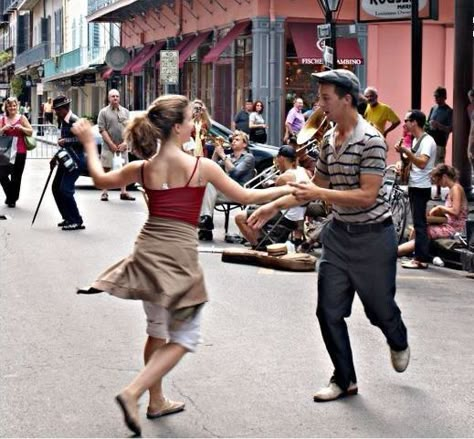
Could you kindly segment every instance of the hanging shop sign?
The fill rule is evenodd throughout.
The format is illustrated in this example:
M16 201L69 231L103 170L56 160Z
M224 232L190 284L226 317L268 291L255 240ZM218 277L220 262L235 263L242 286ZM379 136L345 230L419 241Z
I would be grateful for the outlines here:
M179 81L179 51L175 50L160 50L160 82L163 84L177 84Z
M71 86L77 87L84 86L84 79L83 75L75 75L70 78L71 84Z
M411 20L412 14L412 0L358 0L357 4L358 22L373 22L402 21ZM419 12L418 14L420 19L427 19L438 20L438 0L418 0Z
M92 73L87 73L83 74L83 80L85 84L90 83L96 83L96 76L95 72L90 72Z

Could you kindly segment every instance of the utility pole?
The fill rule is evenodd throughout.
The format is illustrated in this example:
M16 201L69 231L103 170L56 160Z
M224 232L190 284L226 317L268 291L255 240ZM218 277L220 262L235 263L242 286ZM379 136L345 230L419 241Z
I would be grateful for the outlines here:
M422 22L419 17L419 0L412 0L412 13L411 22L412 26L411 41L411 109L421 109L422 78Z
M473 0L454 0L455 9L454 28L454 76L453 105L453 166L460 172L460 183L463 187L468 198L473 198L472 191L472 174L470 162L467 154L470 123L466 109L468 103L467 92L472 86L474 80L473 73L473 55L474 43L473 28L474 6Z

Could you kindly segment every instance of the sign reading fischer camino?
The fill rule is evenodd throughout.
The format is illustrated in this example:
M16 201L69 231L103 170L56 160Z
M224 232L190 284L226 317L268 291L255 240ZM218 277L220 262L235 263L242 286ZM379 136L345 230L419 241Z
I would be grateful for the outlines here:
M385 21L391 21L410 20L412 12L412 0L358 0L358 22ZM419 19L436 19L438 10L438 0L418 0L419 10Z

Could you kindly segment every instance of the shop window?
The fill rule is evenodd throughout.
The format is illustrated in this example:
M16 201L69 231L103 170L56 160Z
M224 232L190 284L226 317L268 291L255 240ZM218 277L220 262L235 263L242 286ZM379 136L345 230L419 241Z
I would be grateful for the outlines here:
M235 41L235 51L236 55L235 62L235 87L234 98L235 106L234 113L236 113L244 104L247 99L252 99L252 51L252 37L243 37L245 38L240 38Z

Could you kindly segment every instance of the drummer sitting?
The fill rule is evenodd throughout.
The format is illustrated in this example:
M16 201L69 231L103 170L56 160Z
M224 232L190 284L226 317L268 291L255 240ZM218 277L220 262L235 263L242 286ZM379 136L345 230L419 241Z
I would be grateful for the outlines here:
M306 206L297 206L286 210L283 210L268 221L267 225L272 228L268 238L263 241L262 246L273 242L285 242L291 232L297 230L299 223L303 222ZM284 185L290 182L310 182L309 178L305 169L297 165L297 159L295 150L290 146L282 146L279 150L276 160L276 165L280 172L279 176L275 182L276 186ZM235 222L245 239L251 244L253 248L256 248L262 238L263 231L250 228L247 224L247 219L254 211L256 207L251 207L246 210L235 215Z

